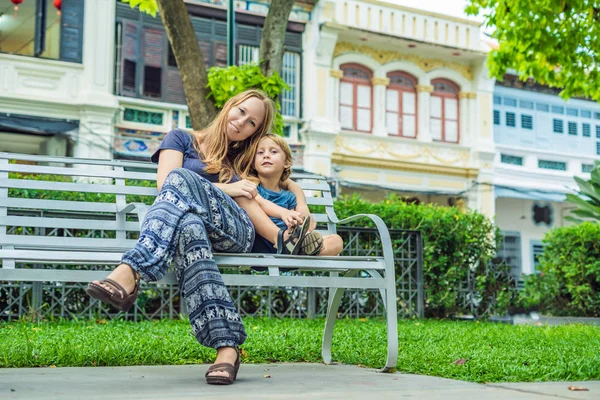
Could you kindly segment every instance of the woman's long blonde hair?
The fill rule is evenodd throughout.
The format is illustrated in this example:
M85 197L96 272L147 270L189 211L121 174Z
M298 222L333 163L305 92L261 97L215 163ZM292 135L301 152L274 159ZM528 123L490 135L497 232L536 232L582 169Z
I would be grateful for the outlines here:
M219 182L229 182L237 174L240 179L246 179L252 167L257 146L261 138L267 133L271 131L275 113L275 104L263 91L252 89L238 94L229 99L209 126L201 131L193 131L194 147L202 160L206 164L205 171L210 174L219 174ZM263 102L265 109L265 118L254 134L245 140L237 142L230 142L227 135L227 121L230 110L252 97L255 97ZM200 151L200 143L205 143L205 152Z

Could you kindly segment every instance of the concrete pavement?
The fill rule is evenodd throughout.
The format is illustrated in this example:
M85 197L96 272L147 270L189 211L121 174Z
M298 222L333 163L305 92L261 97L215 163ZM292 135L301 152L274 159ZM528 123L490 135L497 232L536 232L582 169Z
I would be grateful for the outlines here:
M374 398L378 400L419 399L482 399L491 400L502 399L531 400L556 398L569 399L600 399L600 381L500 384L485 385L420 375L378 373L376 370L347 365L291 364L242 364L238 378L234 384L229 386L214 386L205 384L204 373L209 365L60 368L0 369L0 399L15 400L125 399L205 399L209 400L238 399L325 399L362 400ZM584 387L589 391L569 391L568 386Z

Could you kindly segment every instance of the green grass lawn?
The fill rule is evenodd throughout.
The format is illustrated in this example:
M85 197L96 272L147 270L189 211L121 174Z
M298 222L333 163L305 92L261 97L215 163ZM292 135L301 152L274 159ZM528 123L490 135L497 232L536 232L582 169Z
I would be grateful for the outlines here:
M515 326L503 324L426 320L399 321L399 372L421 374L478 382L547 381L570 381L600 379L600 327L581 325L555 326ZM25 322L0 323L0 367L93 366L109 366L211 363L215 355L214 350L204 348L195 341L187 321L160 321L135 323L118 321L29 323ZM297 362L320 362L321 340L324 320L271 319L245 318L248 339L243 346L245 363ZM341 363L380 368L384 365L386 350L385 322L381 320L348 320L337 321L332 352L334 360Z

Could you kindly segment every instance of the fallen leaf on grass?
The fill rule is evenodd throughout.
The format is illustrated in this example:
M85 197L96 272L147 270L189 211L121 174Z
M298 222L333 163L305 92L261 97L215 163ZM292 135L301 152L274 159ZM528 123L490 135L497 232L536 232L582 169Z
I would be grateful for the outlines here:
M268 374L266 374L265 373L264 378L270 378L272 377Z
M457 360L453 363L456 365L464 365L468 360L469 359L461 358Z
M589 391L589 389L583 387L573 386L569 386L568 389L572 391Z
M240 352L243 358L247 359L248 358L248 354L247 353L244 349L240 349Z
M96 324L107 324L107 320L105 319L98 319L94 322L96 322Z

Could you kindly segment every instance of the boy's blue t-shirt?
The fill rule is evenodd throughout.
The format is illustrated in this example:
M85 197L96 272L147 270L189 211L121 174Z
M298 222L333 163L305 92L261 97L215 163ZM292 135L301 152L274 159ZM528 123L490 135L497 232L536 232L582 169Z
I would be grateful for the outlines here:
M151 159L153 163L158 163L161 150L172 149L183 153L184 157L182 167L198 174L213 183L219 183L219 174L210 174L205 172L206 164L200 159L198 154L194 147L192 135L180 129L174 129L167 133L160 146L152 156ZM238 181L237 175L231 179L231 183Z
M272 191L264 188L260 183L257 188L258 192L263 198L272 202L281 207L291 210L295 209L296 205L296 197L291 191L282 189L278 192ZM279 227L283 229L287 229L287 227L283 220L274 217L270 217L273 222Z

